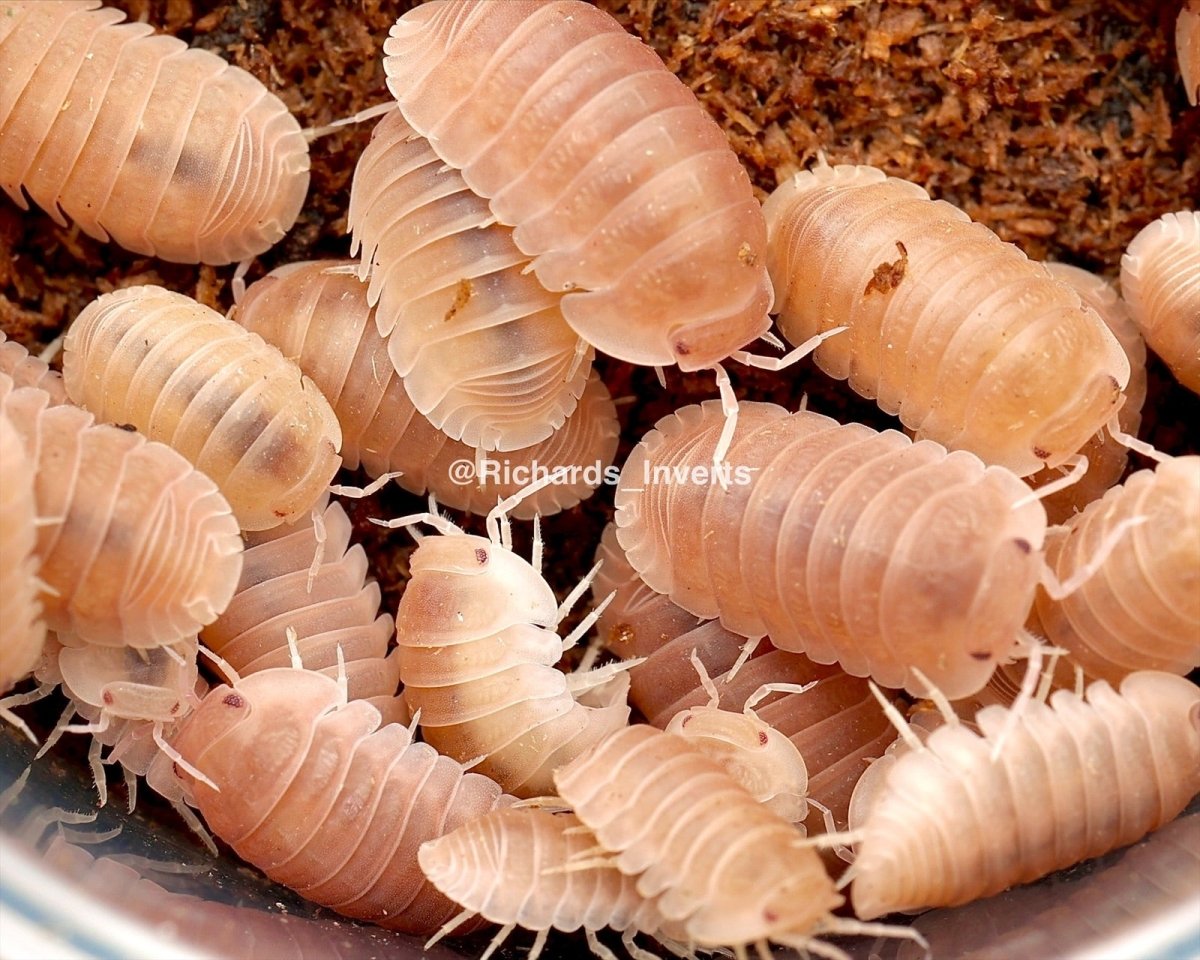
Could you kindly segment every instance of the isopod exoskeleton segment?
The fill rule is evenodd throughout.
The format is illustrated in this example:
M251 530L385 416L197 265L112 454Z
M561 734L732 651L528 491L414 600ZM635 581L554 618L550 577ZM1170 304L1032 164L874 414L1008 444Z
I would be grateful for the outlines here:
M1025 483L1003 467L987 467L975 455L856 424L844 425L809 411L793 413L771 404L744 403L728 455L730 477L724 488L712 474L711 457L725 419L719 402L684 407L661 420L626 460L616 494L618 540L647 585L699 617L718 618L726 629L745 637L769 636L778 648L800 652L819 663L838 662L848 673L920 695L926 687L909 669L916 666L952 699L968 695L984 685L998 663L1012 654L1040 575L1046 514Z
M17 342L9 340L4 332L0 329L0 372L12 378L14 387L36 387L43 390L49 395L51 403L56 405L69 402L61 374L51 368L42 360L30 354L26 348Z
M0 464L3 470L3 482L0 486L0 695L31 673L42 651L46 633L38 594L37 559L34 551L37 538L37 512L34 491L34 466L26 452L21 436L4 413L0 411Z
M563 294L562 313L574 330L597 349L625 361L694 370L712 366L766 332L773 292L763 264L767 229L747 176L719 126L650 48L624 31L610 15L580 0L483 2L458 0L421 5L399 18L384 46L387 81L407 121L490 207L498 222L513 226L513 239L547 290Z
M177 38L157 34L145 23L121 23L125 13L85 0L81 2L3 2L0 11L0 184L16 204L26 210L25 193L63 227L70 217L89 237L113 241L132 251L178 262L232 263L262 253L281 238L296 220L308 189L309 151L299 126L282 102L249 73L204 50L190 48Z
M295 520L315 502L340 465L341 428L327 400L297 366L261 338L188 297L152 285L120 289L95 299L70 325L64 345L64 378L69 396L104 422L133 425L152 439L168 444L214 480L233 508L243 530L260 530Z
M1050 276L1045 268L949 203L931 200L923 188L870 167L820 165L781 184L763 206L769 227L768 265L776 290L780 329L796 345L837 326L848 328L816 348L815 363L915 429L917 439L928 438L1024 475L1063 463L1111 418L1129 377L1129 362L1112 334L1071 288Z

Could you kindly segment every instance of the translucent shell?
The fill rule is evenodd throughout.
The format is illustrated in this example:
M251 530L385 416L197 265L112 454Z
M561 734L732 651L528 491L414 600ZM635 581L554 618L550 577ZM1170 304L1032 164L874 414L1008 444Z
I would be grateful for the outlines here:
M34 490L34 465L27 454L20 434L4 414L0 412L0 462L3 466L3 482L0 486L0 695L31 673L42 651L47 629L42 618L36 575L38 563L34 550L37 539L37 517Z

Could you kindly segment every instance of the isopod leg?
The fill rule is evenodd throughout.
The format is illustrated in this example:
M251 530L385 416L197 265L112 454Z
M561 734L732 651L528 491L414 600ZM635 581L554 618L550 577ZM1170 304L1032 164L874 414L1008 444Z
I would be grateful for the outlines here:
M481 956L479 960L487 960L502 944L516 927L516 924L511 923L502 927L493 938L484 952Z
M1092 557L1065 582L1060 582L1054 572L1043 558L1040 583L1043 590L1053 601L1061 601L1076 591L1097 573L1128 530L1144 523L1149 519L1146 515L1126 518L1118 523L1109 531Z
M622 944L629 955L634 960L662 960L658 955L637 945L635 939L637 931L631 928L622 933Z
M464 910L455 915L441 927L428 939L424 945L424 949L428 950L432 946L451 933L463 923L475 916L474 912L470 910Z
M24 734L35 747L39 744L36 736L24 720L7 708L0 707L0 718L13 726Z
M722 467L732 442L738 418L739 405L727 372L721 364L714 365L716 382L725 419L712 456L712 463L722 488L727 490L728 486Z
M543 950L549 934L549 929L543 929L538 931L528 956L527 960L537 960Z
M931 955L929 944L920 932L914 928L902 925L866 922L850 918L828 916L820 923L818 932L842 935L857 935L912 940L922 947L928 960ZM822 943L822 947L833 949L831 945ZM833 958L834 954L819 954ZM818 952L810 943L810 948L814 952ZM839 956L845 955L838 951Z
M98 806L102 808L107 805L107 784L105 772L101 757L102 743L94 738L88 749L88 762L98 794Z
M589 948L594 955L602 960L617 960L616 955L607 947L600 942L596 935L595 931L590 929L585 929L585 934Z

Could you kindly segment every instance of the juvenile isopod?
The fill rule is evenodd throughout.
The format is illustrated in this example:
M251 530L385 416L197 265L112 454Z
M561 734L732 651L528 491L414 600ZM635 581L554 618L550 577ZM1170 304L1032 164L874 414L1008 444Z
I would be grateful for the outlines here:
M579 702L579 693L611 677L610 668L567 676L554 666L594 621L594 612L564 639L555 632L571 605L560 606L540 570L541 541L535 538L534 564L522 559L506 545L510 541L492 527L508 504L502 503L489 516L489 538L468 535L444 519L430 514L388 521L390 527L420 520L436 524L442 535L424 536L409 561L410 578L397 610L396 628L405 701L414 715L419 711L423 738L443 754L468 763L516 796L544 796L553 793L552 772L627 722L629 713L624 697L593 706Z
M711 760L693 749L686 741L643 724L620 729L554 775L559 794L610 855L606 860L626 875L637 876L637 893L654 901L667 922L681 926L688 942L701 947L733 947L737 957L745 958L745 946L754 943L765 956L768 940L829 957L846 956L815 938L824 933L869 933L904 936L906 932L834 917L830 912L843 903L814 848L804 846L794 827L761 805Z
M459 909L427 883L416 862L419 845L509 802L494 782L439 754L429 745L413 742L408 729L395 723L380 727L380 713L364 700L348 700L338 680L310 671L275 667L212 689L183 725L174 743L181 755L220 788L215 790L182 769L178 772L188 801L198 807L209 827L247 861L307 899L345 915L411 933L432 934Z
M611 16L580 0L483 2L459 0L420 5L397 20L384 47L384 68L405 119L489 206L499 223L513 226L513 239L547 290L562 294L562 316L581 337L601 351L630 362L695 370L712 366L768 331L772 292L765 268L766 227L749 179L718 125L649 47L625 32Z
M1146 226L1129 245L1121 261L1121 292L1148 345L1163 359L1179 381L1194 392L1200 393L1200 211L1183 211L1166 214Z
M340 503L319 504L293 524L248 535L241 578L227 609L201 632L201 641L244 677L268 668L291 666L290 632L305 668L335 676L339 668L340 649L351 698L368 700L387 722L405 719L396 696L399 680L399 663L395 655L388 656L388 646L394 631L393 617L380 611L380 589L376 581L367 582L367 559L361 545L350 546L351 523Z
M992 749L1010 714L1002 707L985 707L975 717L981 735L954 721L935 729L924 746L899 756L867 811L850 874L853 878L852 900L856 913L866 920L896 910L966 903L1131 843L1176 817L1200 790L1200 689L1179 676L1142 671L1125 677L1117 694L1104 680L1091 684L1085 699L1064 689L1052 693L1048 705L1036 700L1026 704L996 756Z
M50 406L49 394L35 388L13 389L11 378L0 374L0 409L18 430L34 468L34 493L40 520L36 550L39 561L38 577L49 588L40 595L48 628L84 642L109 646L155 647L194 635L222 611L233 593L242 567L242 542L230 506L211 481L176 452L133 431L93 423L92 415L70 404Z
M953 699L968 695L984 685L998 663L1012 654L1041 572L1046 514L1026 484L1004 467L986 466L973 454L857 424L843 425L807 410L792 414L772 404L745 403L729 452L730 481L724 490L711 473L711 454L725 421L719 402L684 407L659 421L626 460L615 497L617 538L647 585L699 617L719 619L723 627L743 637L769 636L777 647L802 653L819 664L837 661L846 672L922 696L926 687L909 669L917 666Z
M4 332L0 329L0 372L12 378L15 387L36 387L45 391L49 396L52 404L59 404L69 402L61 373L51 369L43 360L31 355L25 347L14 341L9 340Z
M3 482L0 486L0 695L31 673L41 654L46 635L36 575L38 564L34 551L37 539L34 466L26 452L21 436L4 413L0 411L0 462L3 468ZM0 717L8 717L7 711L0 710Z
M594 836L570 812L530 808L506 808L493 811L421 846L417 857L423 873L441 892L465 909L449 921L436 938L475 914L502 927L479 960L486 960L516 927L538 932L527 960L538 960L551 928L568 934L582 928L593 954L601 959L614 956L597 939L594 932L608 926L620 932L631 957L650 957L634 945L634 937L641 932L663 939L672 939L655 903L637 893L635 880L609 865L569 870L571 860L586 857L596 844Z
M795 344L836 326L847 328L816 348L816 364L916 430L916 436L975 453L987 463L1005 466L1022 475L1062 464L1111 418L1129 378L1129 364L1116 339L1070 287L1052 278L1043 267L947 202L931 200L923 188L870 167L820 165L781 184L763 206L769 227L768 266L776 289L780 329Z
M135 252L178 262L231 263L260 254L280 239L295 221L309 187L308 144L287 108L254 77L207 51L189 48L178 38L157 34L144 23L121 23L125 15L94 0L79 2L3 2L0 10L0 184L19 207L27 209L26 194L61 226L71 219L91 238L111 240Z
M619 426L608 388L593 371L574 410L560 428L540 443L483 462L485 472L494 463L496 478L474 476L475 449L449 438L416 410L389 359L387 343L376 328L375 310L368 305L366 285L344 269L351 261L313 261L280 267L249 287L233 318L293 359L330 402L343 430L343 464L352 469L360 465L373 477L398 472L397 483L415 494L434 493L442 505L485 515L500 499L509 498L535 478L534 469L571 471L561 481L542 488L514 507L513 515L521 519L548 515L573 506L596 488L615 457ZM471 478L457 473L466 465L472 468Z
M703 705L708 697L690 660L694 652L712 675L724 710L739 711L763 684L778 682L810 686L804 693L782 692L767 697L755 708L758 717L792 742L806 764L808 798L830 811L839 830L846 826L851 793L867 762L882 755L895 733L865 682L831 665L818 665L801 654L778 650L765 639L742 664L746 640L712 621L702 622L665 597L650 590L632 568L616 540L615 524L606 526L596 558L603 562L591 589L597 599L615 594L596 623L609 648L624 658L645 658L630 670L630 701L652 725L664 730L679 713ZM811 834L825 829L822 810L812 809L804 825Z
M1052 646L1067 650L1070 659L1090 677L1116 683L1135 670L1157 670L1183 675L1200 664L1200 455L1165 459L1152 470L1140 470L1047 536L1046 561L1063 582L1088 566L1109 532L1123 522L1135 522L1077 590L1058 600L1039 589L1036 600L1037 623Z
M229 501L243 530L261 530L293 520L311 507L340 466L341 429L328 402L313 383L276 348L191 298L150 285L121 289L102 296L85 308L68 329L63 351L64 377L69 396L104 422L133 425L152 439L168 444L214 480Z
M352 253L362 247L360 279L371 278L367 296L392 363L416 409L453 439L486 450L516 450L544 440L570 415L588 377L594 351L564 321L560 293L547 291L528 270L529 260L513 243L512 228L496 224L486 200L472 193L457 170L448 167L395 109L381 120L355 169L348 220L353 233Z

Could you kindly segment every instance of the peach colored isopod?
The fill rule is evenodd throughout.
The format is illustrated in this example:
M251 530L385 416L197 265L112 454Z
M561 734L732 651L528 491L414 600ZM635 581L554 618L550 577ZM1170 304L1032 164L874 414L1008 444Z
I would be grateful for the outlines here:
M412 742L409 730L395 723L380 727L379 711L363 700L347 700L337 681L312 671L272 668L213 689L185 722L174 743L181 755L220 787L219 792L180 770L185 796L200 810L209 827L247 861L307 899L345 915L409 933L430 934L459 910L425 881L416 860L419 845L509 802L495 783L438 754L429 745Z
M0 486L0 695L31 673L42 651L46 633L36 576L38 563L34 550L37 539L34 466L26 452L21 436L5 415L0 411L0 465L3 471L3 482Z
M580 0L486 2L457 0L424 4L399 18L384 46L384 69L405 118L489 205L498 222L514 226L513 239L547 290L564 293L561 312L575 331L596 348L624 361L694 370L711 366L768 331L772 294L764 263L766 228L748 178L718 125L649 47L625 32L611 16Z
M242 567L242 542L229 505L212 482L176 452L133 431L93 423L92 415L72 405L49 406L48 394L35 388L12 389L11 379L0 374L0 408L20 432L34 469L34 490L40 524L38 532L39 577L50 589L41 596L47 627L90 643L112 646L154 647L194 635L217 616L232 596Z
M483 956L487 956L517 927L538 932L527 960L538 960L551 929L568 933L583 929L592 952L599 957L611 956L595 937L595 931L607 927L620 931L631 956L640 955L632 940L639 933L670 939L655 904L637 893L635 880L610 865L568 870L572 859L578 861L594 854L595 838L572 813L530 808L503 808L469 822L450 833L425 843L418 852L418 861L426 877L444 894L464 907L463 918L476 914L502 927Z
M1200 393L1200 211L1183 211L1166 214L1146 226L1129 245L1121 261L1121 292L1148 345L1163 359L1179 381L1194 392Z
M513 516L522 519L552 514L576 505L598 486L615 457L619 428L616 412L606 387L593 371L572 414L561 427L541 443L494 458L496 479L464 476L457 471L475 463L475 451L462 442L451 440L415 409L389 359L386 342L375 327L375 311L367 304L367 285L343 270L351 261L314 261L283 266L250 286L234 314L236 320L295 360L331 403L343 431L342 457L347 468L361 465L371 477L399 471L398 483L413 493L433 492L441 505L482 514L535 479L534 466L553 471L562 467L573 472L563 481L540 489L513 509Z
M320 504L294 523L248 536L241 579L236 593L223 614L201 632L202 641L244 677L268 668L291 666L288 627L295 631L296 647L305 668L336 677L340 647L351 698L369 701L387 722L406 720L396 697L399 680L399 661L386 653L395 628L391 616L380 612L380 588L375 581L366 582L368 561L361 545L350 546L351 523L340 503ZM319 550L320 564L313 566Z
M287 108L254 77L209 52L190 48L177 38L157 34L145 23L122 23L124 12L85 2L2 2L0 15L0 185L23 210L26 194L62 226L71 218L89 237L114 241L129 250L178 262L232 263L264 252L294 224L308 189L308 144Z
M679 712L702 705L708 698L689 659L694 650L714 679L725 710L742 710L748 698L764 683L816 684L802 694L785 692L772 695L755 708L759 718L789 739L804 759L808 774L807 796L831 811L838 828L845 828L852 791L867 762L880 756L895 734L864 681L830 665L819 665L800 654L779 650L764 640L731 678L746 641L712 621L702 623L663 595L650 590L632 568L616 540L616 525L607 525L595 559L604 561L591 589L598 600L615 591L615 597L598 619L599 630L610 648L620 656L647 658L630 670L630 701L653 726L664 729ZM823 813L813 808L804 823L809 834L824 832Z
M547 291L528 270L529 260L513 243L511 228L496 224L485 199L475 195L395 110L382 119L355 169L348 220L353 233L352 252L363 247L359 278L370 279L368 303L378 305L375 319L394 366L416 408L451 438L487 450L515 450L542 441L569 416L587 380L594 352L563 320L560 293Z
M1056 601L1039 588L1036 600L1037 621L1050 643L1067 651L1088 676L1114 683L1135 670L1158 670L1182 675L1200 665L1200 455L1167 459L1152 470L1140 470L1046 537L1046 560L1061 582L1085 568L1119 523L1136 519L1143 522L1125 532L1089 579L1067 597Z
M1194 107L1200 104L1200 3L1195 0L1185 0L1176 21L1175 34L1176 53L1182 81L1184 85L1189 103Z
M191 298L150 285L116 290L93 301L70 326L63 347L64 378L69 396L105 422L133 425L150 437L170 445L215 481L232 506L243 530L260 530L295 520L316 501L340 465L341 430L328 402L313 383L276 348Z
M15 387L36 387L45 391L49 395L51 404L60 404L69 402L61 373L51 369L43 360L31 355L25 347L14 341L9 340L4 332L0 329L0 372L12 378Z
M1146 394L1146 347L1138 329L1114 286L1095 274L1066 264L1048 262L1044 264L1054 278L1072 286L1085 304L1093 309L1117 339L1125 353L1130 365L1130 379L1124 391L1125 399L1117 415L1120 431L1136 437ZM1073 484L1048 495L1042 499L1050 525L1062 523L1096 499L1121 479L1128 461L1128 448L1104 429L1090 438L1078 451L1088 459L1087 473ZM1032 487L1038 488L1063 476L1059 469L1044 469L1026 479Z
M815 850L798 845L799 836L792 826L762 806L711 760L696 751L682 739L642 724L619 730L554 775L559 793L591 830L622 873L637 876L637 892L653 899L666 921L681 925L689 942L701 947L763 945L770 941L805 949L819 933L855 930L854 922L835 919L829 912L842 903Z
M1129 844L1176 817L1200 790L1200 689L1179 676L1141 671L1123 679L1119 694L1102 680L1089 686L1086 700L1064 689L1052 693L1049 704L1028 702L994 760L993 747L1009 716L1004 707L986 707L975 716L982 735L953 722L933 731L924 748L899 755L867 812L853 867L852 901L857 914L866 920L895 910L962 904Z
M1048 275L1045 268L945 201L931 201L923 188L870 167L820 165L781 184L763 206L769 229L768 266L777 292L780 329L793 344L840 325L849 328L818 346L813 358L822 369L897 416L921 438L934 439L949 448L969 450L988 463L1005 466L1024 476L1063 463L1109 420L1129 379L1129 364L1116 339L1070 287Z
M454 531L424 538L410 558L410 577L395 617L405 701L414 714L419 710L423 738L445 755L467 762L516 796L544 796L553 793L552 772L628 721L629 708L623 700L598 706L585 705L576 698L581 689L555 667L572 638L562 639L554 630L563 616L552 590L538 569L499 542Z
M1046 515L1027 485L1005 468L987 466L967 451L949 452L933 441L913 441L897 431L878 432L859 424L843 425L807 410L792 414L773 404L743 403L724 476L718 477L710 461L725 419L719 401L686 407L662 419L626 460L615 497L618 540L647 585L699 617L719 618L723 627L747 638L768 635L777 647L803 653L820 664L837 661L846 672L920 695L926 687L909 669L918 668L953 699L982 688L997 664L1013 651L1040 575Z

